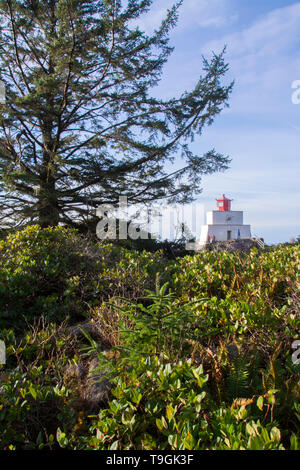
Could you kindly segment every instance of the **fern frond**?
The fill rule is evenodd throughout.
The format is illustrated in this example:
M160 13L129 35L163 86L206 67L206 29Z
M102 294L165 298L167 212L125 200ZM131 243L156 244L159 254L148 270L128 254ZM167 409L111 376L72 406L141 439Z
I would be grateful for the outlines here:
M228 374L226 382L226 392L228 400L231 402L236 398L245 397L245 398L249 396L249 363L244 357L240 356L230 365Z

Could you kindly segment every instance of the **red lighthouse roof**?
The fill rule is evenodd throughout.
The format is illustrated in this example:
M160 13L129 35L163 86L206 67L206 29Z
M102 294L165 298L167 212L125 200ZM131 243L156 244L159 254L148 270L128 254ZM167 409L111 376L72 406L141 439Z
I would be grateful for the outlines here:
M218 199L217 202L217 206L219 211L230 211L231 209L231 200L225 197L225 195L223 194L221 199Z

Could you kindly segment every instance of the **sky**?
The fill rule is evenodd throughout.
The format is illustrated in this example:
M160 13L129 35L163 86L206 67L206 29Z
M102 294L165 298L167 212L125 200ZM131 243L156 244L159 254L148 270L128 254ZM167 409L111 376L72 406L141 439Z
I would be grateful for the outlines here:
M202 136L195 139L192 149L202 154L213 148L231 158L230 168L224 172L203 177L202 184L203 191L197 200L201 214L202 223L205 223L205 211L215 210L216 198L224 194L232 200L232 210L244 210L244 224L250 224L252 233L263 238L268 245L288 241L300 235L300 12L300 1L278 0L184 0L180 13L177 27L171 32L170 45L175 48L165 67L161 82L153 91L153 95L171 98L193 88L201 74L203 54L208 59L213 52L218 53L227 45L226 59L229 64L229 70L223 82L228 84L234 79L235 85L229 101L230 107L217 116L213 125L205 129ZM139 27L149 33L157 26L174 0L154 0L150 11L138 19Z

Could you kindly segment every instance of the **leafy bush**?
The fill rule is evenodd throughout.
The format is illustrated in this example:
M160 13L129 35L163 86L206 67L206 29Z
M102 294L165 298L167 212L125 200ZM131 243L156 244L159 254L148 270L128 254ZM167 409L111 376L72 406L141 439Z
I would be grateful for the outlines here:
M292 342L298 338L300 323L299 271L300 247L297 242L259 251L255 248L249 254L204 252L172 260L164 258L161 252L134 251L111 244L90 242L73 230L61 227L45 229L33 225L0 241L0 337L7 345L7 364L0 367L0 449L64 448L69 449L292 449L299 450L300 390L300 366L292 362ZM78 369L91 359L99 362L99 376L110 380L111 390L106 403L99 404L96 414L90 416L77 398L76 383L68 380L70 365ZM103 335L114 348L106 351L86 333L90 346L74 342L65 334L67 325L81 320L97 322Z
M63 320L67 314L78 318L83 311L83 302L88 294L88 289L86 283L86 277L99 270L96 260L88 255L88 249L76 235L75 231L59 227L41 230L38 226L30 226L21 232L8 236L6 240L0 242L0 305L1 313L0 326L24 326L35 317L43 315L49 319Z
M74 392L67 388L64 382L64 371L69 362L76 354L72 345L70 338L63 334L64 328L57 328L54 324L46 326L41 323L31 328L21 340L16 339L13 330L2 330L0 337L6 344L7 356L7 364L0 369L1 384L0 391L0 446L2 450L13 449L34 449L53 448L58 447L55 438L57 427L67 422L71 430L76 422L76 413L71 405L74 399Z
M26 328L26 323L31 323L34 318L42 316L52 321L63 321L68 315L73 322L85 317L91 306L99 304L100 300L116 294L134 296L144 294L143 286L152 287L151 278L155 277L154 273L161 261L161 255L142 252L128 251L109 244L98 244L80 236L74 229L59 227L43 229L36 225L28 227L22 231L10 235L4 240L0 241L0 307L1 311L0 326L5 327L13 326L22 329Z
M257 361L258 350L247 356L237 351L235 357L228 361L228 355L222 359L224 344L220 349L219 355L215 355L215 365L223 384L223 394L216 398L213 382L196 357L197 346L201 349L199 331L197 327L197 309L201 302L178 303L165 285L154 293L149 292L147 298L153 301L146 307L131 302L125 307L116 306L122 313L120 324L120 342L109 355L99 353L99 367L105 370L113 386L111 393L113 398L93 421L88 435L75 436L59 431L58 441L62 447L81 449L180 449L251 449L255 450L284 449L286 445L297 448L297 405L294 412L293 400L299 399L299 377L296 369L286 368L278 361L280 346L268 361ZM276 419L290 429L282 433L276 425ZM209 369L202 355L205 368ZM265 369L258 369L263 364ZM290 383L286 382L288 375ZM98 350L91 348L94 353Z

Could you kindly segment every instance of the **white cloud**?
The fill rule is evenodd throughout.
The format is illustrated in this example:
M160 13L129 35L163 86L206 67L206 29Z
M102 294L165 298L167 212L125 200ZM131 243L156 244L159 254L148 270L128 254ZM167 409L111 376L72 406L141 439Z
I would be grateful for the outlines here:
M271 122L277 116L282 116L282 123L286 126L286 121L290 119L290 125L298 125L300 121L297 117L299 111L298 107L292 105L292 93L291 86L293 81L300 79L299 30L300 18L300 1L292 5L271 11L257 20L248 28L224 36L217 40L207 42L199 51L207 56L213 51L218 52L227 44L227 59L230 65L229 75L237 81L230 101L230 109L226 112L244 115L257 115L258 119L269 116Z
M181 22L182 27L195 24L196 25L204 27L208 27L212 26L216 27L223 26L229 20L226 16L226 1L222 0L186 0L182 6L182 10L180 15L180 19L179 28Z
M229 44L230 56L235 57L246 56L251 57L273 58L290 45L292 35L296 39L298 35L300 15L300 1L290 6L274 10L258 20L252 25L244 30L227 35L219 40L207 43L205 47L206 51L217 50L221 49L224 43Z
M226 24L235 22L238 18L237 14L232 14L227 11L227 6L228 0L185 0L179 11L179 22L176 31L181 31L190 27L220 27ZM139 27L149 33L159 26L162 20L166 15L167 9L170 9L175 2L175 0L154 0L153 4L149 12L138 19L136 23Z

